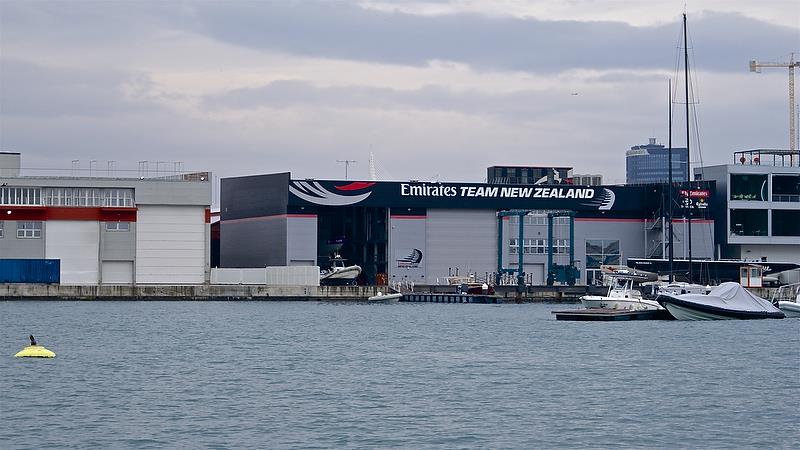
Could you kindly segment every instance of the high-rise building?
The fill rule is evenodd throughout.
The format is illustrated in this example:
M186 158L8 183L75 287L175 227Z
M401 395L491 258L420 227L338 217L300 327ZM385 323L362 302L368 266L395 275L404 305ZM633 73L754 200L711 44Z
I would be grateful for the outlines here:
M657 144L655 138L649 138L649 144L633 146L626 154L626 184L640 184L668 182L669 176L669 149L661 144ZM673 182L688 181L688 148L672 148L672 156Z

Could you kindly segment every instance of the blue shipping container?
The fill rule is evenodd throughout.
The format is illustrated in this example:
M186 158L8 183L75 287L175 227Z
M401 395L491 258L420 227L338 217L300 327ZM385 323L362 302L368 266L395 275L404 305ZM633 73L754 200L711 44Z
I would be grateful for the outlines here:
M0 259L0 283L37 283L56 284L60 283L60 259Z

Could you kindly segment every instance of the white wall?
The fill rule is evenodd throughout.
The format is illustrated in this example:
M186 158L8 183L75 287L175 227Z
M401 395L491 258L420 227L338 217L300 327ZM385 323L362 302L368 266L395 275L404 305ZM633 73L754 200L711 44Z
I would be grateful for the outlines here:
M205 280L207 246L206 237L205 206L182 206L140 205L138 210L136 232L136 283L202 284Z
M47 221L45 240L45 258L61 260L61 284L72 285L80 285L97 284L99 280L99 221L62 221Z

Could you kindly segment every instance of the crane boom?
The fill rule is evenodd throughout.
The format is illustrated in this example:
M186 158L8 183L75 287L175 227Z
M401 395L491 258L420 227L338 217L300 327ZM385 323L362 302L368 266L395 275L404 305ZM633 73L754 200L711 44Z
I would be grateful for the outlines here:
M800 62L794 60L794 53L791 52L789 62L759 62L755 60L751 60L749 66L751 72L761 73L761 68L788 68L789 72L788 92L789 108L789 150L797 150L796 133L795 96L794 79L794 71L795 67L800 67Z

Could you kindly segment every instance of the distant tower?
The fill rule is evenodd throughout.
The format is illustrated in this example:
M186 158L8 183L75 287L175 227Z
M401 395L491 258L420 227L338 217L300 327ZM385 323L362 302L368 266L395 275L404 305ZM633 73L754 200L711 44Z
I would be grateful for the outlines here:
M664 145L656 143L656 138L650 138L648 144L634 146L626 152L626 184L633 184L662 183L668 182L669 175L668 150ZM684 148L672 148L673 154L672 162L673 168L673 182L688 181L688 149Z

